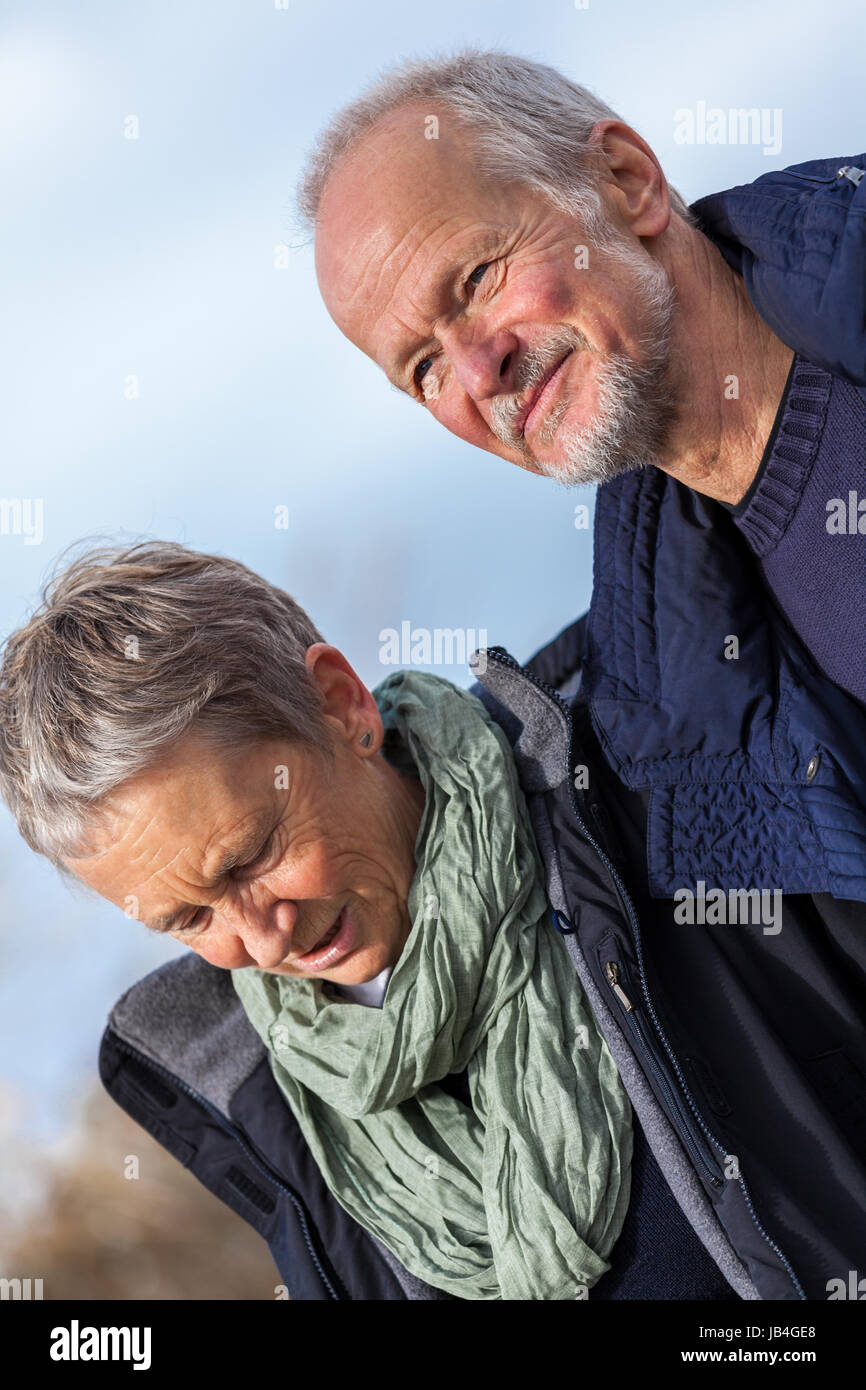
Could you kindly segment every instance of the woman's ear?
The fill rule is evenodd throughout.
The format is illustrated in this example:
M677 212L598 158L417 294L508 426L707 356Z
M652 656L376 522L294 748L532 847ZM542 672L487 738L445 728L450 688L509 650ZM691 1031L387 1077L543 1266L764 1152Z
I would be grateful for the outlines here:
M336 736L349 744L358 756L367 756L378 751L382 741L382 725L375 700L344 655L334 646L324 643L315 643L308 648L305 657L305 666L318 687L322 700L324 717Z

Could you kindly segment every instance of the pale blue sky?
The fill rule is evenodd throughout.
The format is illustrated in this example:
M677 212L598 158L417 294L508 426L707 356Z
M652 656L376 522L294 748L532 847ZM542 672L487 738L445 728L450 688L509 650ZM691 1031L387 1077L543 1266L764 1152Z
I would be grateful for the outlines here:
M686 200L808 158L852 154L862 149L864 20L857 0L765 0L712 5L595 0L579 10L571 0L326 3L231 0L28 5L6 0L0 21L0 177L3 185L2 497L44 499L43 543L0 534L0 633L22 621L48 565L66 545L84 535L169 538L235 555L293 593L372 685L387 672L377 662L379 630L400 625L481 629L522 659L587 607L591 585L591 532L574 530L574 506L592 498L534 478L451 438L341 338L318 300L309 247L292 252L287 270L274 269L274 247L289 237L292 194L304 152L327 115L393 60L479 42L549 61L597 92L646 138ZM149 937L106 904L73 895L19 841L7 816L0 812L0 1085L20 1094L23 1126L46 1137L65 1125L82 1085L94 1077L97 1043L109 1006L125 986L178 947ZM782 109L782 151L768 160L759 146L678 145L673 112L700 103ZM289 530L274 530L274 507L289 506ZM140 378L140 400L124 400L124 379ZM122 136L128 115L140 119L139 140Z

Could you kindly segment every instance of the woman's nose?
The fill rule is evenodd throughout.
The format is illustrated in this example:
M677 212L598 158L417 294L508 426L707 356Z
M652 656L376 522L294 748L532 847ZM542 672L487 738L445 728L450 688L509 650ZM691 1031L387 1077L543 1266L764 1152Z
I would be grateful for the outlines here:
M247 954L260 969L270 969L280 964L291 949L294 921L298 913L293 904L282 901L268 905L247 902L238 906L227 923L239 938Z

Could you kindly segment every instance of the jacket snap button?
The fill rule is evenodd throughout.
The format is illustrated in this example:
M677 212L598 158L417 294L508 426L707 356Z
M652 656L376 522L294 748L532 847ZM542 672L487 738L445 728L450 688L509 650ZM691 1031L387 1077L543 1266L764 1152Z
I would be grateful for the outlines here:
M553 923L557 930L563 935L576 934L577 928L568 918L565 914L557 910L553 910Z
M817 774L821 760L820 754L815 753L810 759L807 765L805 773L805 779L807 783L811 783Z

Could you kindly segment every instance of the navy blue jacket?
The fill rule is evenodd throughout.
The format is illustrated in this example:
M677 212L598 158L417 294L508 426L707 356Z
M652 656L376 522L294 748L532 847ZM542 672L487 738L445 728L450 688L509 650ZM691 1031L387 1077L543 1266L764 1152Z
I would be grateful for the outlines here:
M826 677L768 596L754 556L727 511L657 470L647 468L599 488L595 524L594 581L584 672L584 690L598 739L612 768L626 786L649 793L648 856L650 892L663 898L700 880L710 887L764 888L866 901L866 708ZM866 155L805 163L694 203L702 228L741 275L756 308L786 344L818 365L866 388L866 180L837 172L848 165L866 169ZM738 639L738 655L731 659L730 637Z

